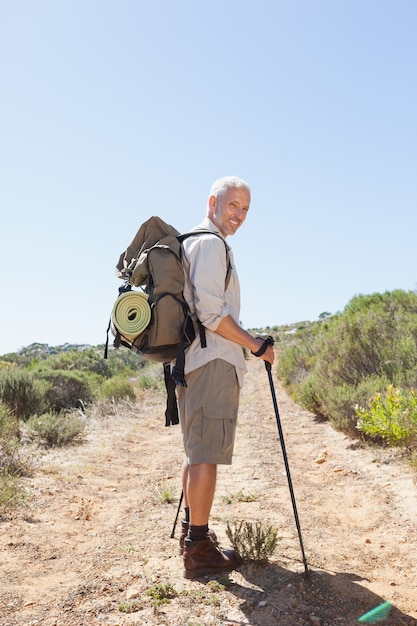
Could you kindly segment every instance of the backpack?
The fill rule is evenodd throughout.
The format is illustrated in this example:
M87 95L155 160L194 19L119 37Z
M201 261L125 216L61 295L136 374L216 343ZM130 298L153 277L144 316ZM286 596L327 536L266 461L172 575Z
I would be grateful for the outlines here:
M107 358L109 335L110 329L114 337L114 348L124 346L143 355L147 359L164 364L164 376L167 393L166 426L179 423L175 394L175 385L186 385L184 375L185 351L199 332L201 348L206 347L205 330L201 323L192 321L188 305L184 298L184 272L182 262L182 243L187 237L208 234L218 236L225 244L227 270L225 280L226 289L230 278L231 266L228 247L223 238L209 230L197 230L182 234L159 217L153 216L142 224L127 249L122 253L116 266L116 275L125 282L119 289L119 295L112 312L107 330L104 358ZM126 332L115 317L115 308L128 293L137 297L135 301L128 302L124 317L128 327L136 322L144 327L138 334ZM132 286L141 288L141 292L132 291ZM171 371L170 362L175 359L175 364Z

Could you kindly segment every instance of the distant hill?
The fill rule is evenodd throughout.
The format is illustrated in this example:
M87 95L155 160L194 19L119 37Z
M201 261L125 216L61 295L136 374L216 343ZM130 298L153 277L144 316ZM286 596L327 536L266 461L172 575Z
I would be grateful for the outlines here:
M35 342L21 349L15 353L10 353L2 356L9 356L12 354L17 354L22 357L45 357L62 352L67 352L73 350L85 351L93 346L86 344L72 344L68 343L58 346L51 346L45 343L39 343Z

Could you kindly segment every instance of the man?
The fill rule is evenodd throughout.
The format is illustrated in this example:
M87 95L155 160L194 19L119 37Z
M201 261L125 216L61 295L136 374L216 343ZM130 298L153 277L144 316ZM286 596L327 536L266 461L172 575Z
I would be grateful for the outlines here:
M185 578L195 578L210 573L229 572L240 564L239 556L232 550L221 551L217 546L215 534L208 527L215 491L218 464L231 465L240 392L246 367L243 348L246 348L256 355L272 364L274 360L273 348L260 338L255 338L239 325L240 298L239 281L233 262L232 252L222 239L234 234L246 219L250 203L250 190L247 183L237 177L226 177L216 181L211 188L208 200L206 218L196 229L206 228L216 234L187 238L183 243L183 262L185 274L184 294L194 319L204 325L207 345L202 349L198 335L186 352L185 373L187 387L177 387L179 411L186 458L183 468L183 487L185 511L180 547L183 556Z

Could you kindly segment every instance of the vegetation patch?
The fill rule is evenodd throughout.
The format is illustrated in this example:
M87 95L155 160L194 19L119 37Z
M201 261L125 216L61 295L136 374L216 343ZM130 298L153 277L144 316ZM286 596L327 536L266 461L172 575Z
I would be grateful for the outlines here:
M226 534L233 547L239 554L244 561L253 561L257 563L266 562L273 554L278 544L278 531L270 525L266 525L259 521L253 523L251 522L235 521L233 525L227 524Z
M225 495L227 496L222 496L222 500L224 504L231 504L236 501L239 502L254 502L258 500L257 496L253 494L246 494L241 490L235 494Z
M156 584L152 587L146 591L146 595L151 597L151 602L154 608L158 608L163 605L168 603L170 599L172 599L177 596L177 594L173 586L170 582Z
M20 505L26 500L27 494L20 481L20 477L29 475L31 469L31 463L30 456L22 448L19 442L19 423L15 416L9 407L0 402L0 516L15 507Z
M367 408L357 407L356 412L358 419L357 428L371 437L381 438L387 441L392 446L409 446L417 443L417 394L415 390L402 390L390 384L384 394L378 393L371 399Z
M95 419L107 418L135 405L137 400L136 387L158 389L163 387L161 368L147 362L144 358L128 350L109 350L108 359L103 359L104 347L67 346L51 348L44 344L33 344L18 352L2 356L0 371L0 489L4 493L0 497L3 509L6 505L10 508L21 501L24 494L18 477L27 473L30 443L47 447L55 447L81 443L85 437L89 414Z
M48 392L48 385L37 378L34 373L13 365L9 365L0 369L0 399L2 403L8 406L17 419L27 420L33 414L41 412L49 405L46 396Z
M175 491L174 487L165 481L161 481L155 488L157 495L158 502L161 504L170 504L174 502L176 498L175 497Z
M119 605L119 611L125 613L132 613L137 612L143 608L143 603L139 600L131 600L133 601L125 602Z
M76 412L51 411L40 416L32 416L27 423L27 429L29 434L43 445L47 447L58 447L76 443L81 443L85 437L86 427L85 418L78 412Z
M136 401L136 394L134 389L132 383L123 376L117 376L106 380L102 383L100 391L100 397L104 399L109 399L117 402L121 400L127 400Z
M278 374L283 383L298 402L317 415L329 420L335 428L357 437L359 432L367 436L377 437L394 445L409 445L414 438L414 402L413 389L417 389L417 293L397 290L382 294L360 295L353 298L342 312L332 316L324 314L318 322L307 324L291 333L280 335L280 351L278 365ZM394 394L398 394L397 402L402 406L394 406Z
M181 591L181 596L185 597L189 599L194 603L205 605L214 606L220 606L220 600L215 592L206 591L203 589L198 590L185 590ZM219 589L220 591L224 589Z

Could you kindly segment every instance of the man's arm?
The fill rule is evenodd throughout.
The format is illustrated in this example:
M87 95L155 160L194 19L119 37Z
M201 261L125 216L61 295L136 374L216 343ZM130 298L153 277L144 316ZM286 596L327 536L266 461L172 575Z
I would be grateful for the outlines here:
M265 341L260 338L255 338L238 324L235 321L230 315L222 318L215 332L229 340L234 342L254 353L258 351ZM273 364L274 360L274 351L272 346L268 346L265 352L260 357L260 358Z

